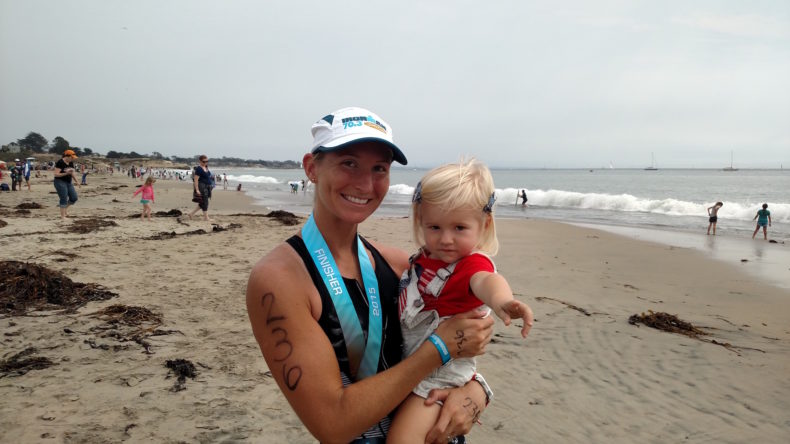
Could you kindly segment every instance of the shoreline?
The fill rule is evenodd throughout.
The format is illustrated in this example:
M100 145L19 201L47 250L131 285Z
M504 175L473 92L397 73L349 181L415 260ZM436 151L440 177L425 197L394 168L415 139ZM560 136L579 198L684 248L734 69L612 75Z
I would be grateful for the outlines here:
M497 215L497 221L508 220L541 220L595 229L628 237L635 240L655 243L678 248L691 248L706 254L709 258L729 264L734 264L752 275L766 280L773 285L790 290L790 260L790 247L783 241L772 243L759 239L748 239L723 235L708 236L702 231L664 228L655 226L639 227L609 223L597 223L528 215L520 217ZM305 217L310 213L302 192L299 193L299 201L288 203L286 198L291 193L283 192L268 192L277 195L273 209L285 210ZM410 217L407 210L404 215L391 214L391 209L374 213L373 218L387 218ZM248 196L255 205L265 206L265 202L253 196Z
M790 289L790 250L784 242L771 243L760 238L750 239L731 237L707 235L702 233L611 225L568 222L573 225L591 228L626 236L637 240L658 243L672 247L683 248L690 248L703 253L709 258L738 267L754 276L764 279L771 284L786 289Z
M131 196L138 182L124 176L90 176L67 220L60 221L51 179L32 181L33 191L0 193L0 248L3 260L26 261L59 273L78 283L96 283L117 295L108 300L90 302L70 313L51 309L20 316L0 314L3 346L0 361L32 348L31 357L49 359L50 367L0 374L0 442L177 442L314 442L277 388L249 328L244 300L248 273L257 260L299 228L265 216L269 210L241 192L216 190L208 209L214 223L183 217L155 217L152 222L139 221L140 200ZM678 248L585 227L534 218L496 220L501 248L494 260L517 297L532 306L537 321L528 338L522 341L515 326L495 325L495 338L478 364L496 395L469 440L498 444L523 441L616 443L649 442L782 442L790 432L790 383L785 372L790 366L790 292L751 275L741 264L724 263L692 248ZM373 217L360 226L361 235L413 252L408 217ZM630 316L650 311L669 313L702 329L707 334L697 339L627 323ZM190 182L157 181L155 211L192 210ZM118 304L148 310L161 320L137 325L109 322L105 310ZM174 391L177 378L166 362L178 360L192 362L196 374L184 378L183 390ZM101 221L99 228L82 234L71 230L78 225ZM24 202L43 205L20 213L16 205ZM129 337L141 333L145 346Z

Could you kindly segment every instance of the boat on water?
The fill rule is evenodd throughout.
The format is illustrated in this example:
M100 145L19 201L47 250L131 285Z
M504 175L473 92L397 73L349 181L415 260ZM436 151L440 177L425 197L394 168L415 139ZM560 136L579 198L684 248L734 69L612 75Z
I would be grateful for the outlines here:
M651 152L651 165L643 169L646 171L656 171L659 169L655 166L655 162L654 153Z
M738 169L733 167L733 154L731 150L731 161L730 166L726 167L723 168L723 171L727 171L730 172L734 171L738 171Z

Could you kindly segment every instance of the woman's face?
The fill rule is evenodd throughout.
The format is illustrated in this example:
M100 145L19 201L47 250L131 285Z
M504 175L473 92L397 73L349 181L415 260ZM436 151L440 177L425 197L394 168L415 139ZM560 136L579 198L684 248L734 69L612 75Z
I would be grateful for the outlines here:
M316 211L322 213L326 211L338 218L351 223L360 223L372 214L378 207L388 191L390 166L392 161L390 150L374 143L361 143L337 152L323 153L319 159L309 154L305 156L305 170L309 178L316 183L316 194L315 207Z

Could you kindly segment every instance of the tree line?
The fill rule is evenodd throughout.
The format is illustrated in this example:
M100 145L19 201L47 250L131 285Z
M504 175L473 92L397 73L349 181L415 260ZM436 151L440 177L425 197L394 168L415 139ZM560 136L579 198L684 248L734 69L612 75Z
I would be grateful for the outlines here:
M53 139L51 145L45 137L38 133L32 131L25 137L17 140L17 143L23 151L28 151L34 153L44 153L63 154L66 150L71 149L79 156L90 156L98 153L89 148L72 146L65 138L58 136ZM277 161L244 159L224 156L220 158L212 158L212 164L222 166L258 167L277 168L301 168L301 163L294 161ZM187 157L171 156L167 157L160 153L155 151L150 154L142 154L132 151L127 153L111 150L104 157L111 159L147 158L157 160L169 160L175 163L190 164L195 163L198 156Z
M17 143L23 151L35 153L47 153L62 154L69 149L73 150L78 156L85 155L93 155L93 150L89 148L76 147L72 147L66 139L60 136L55 137L50 145L48 140L39 133L31 131L26 137L17 140Z

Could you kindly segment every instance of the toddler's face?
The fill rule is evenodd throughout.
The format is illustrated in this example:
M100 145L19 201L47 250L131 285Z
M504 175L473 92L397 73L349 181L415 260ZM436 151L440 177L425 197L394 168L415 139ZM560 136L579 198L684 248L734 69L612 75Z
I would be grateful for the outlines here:
M486 216L482 209L464 208L447 211L438 206L422 203L422 218L420 226L425 240L425 246L429 252L429 257L448 263L452 263L469 254L477 248L484 232Z

